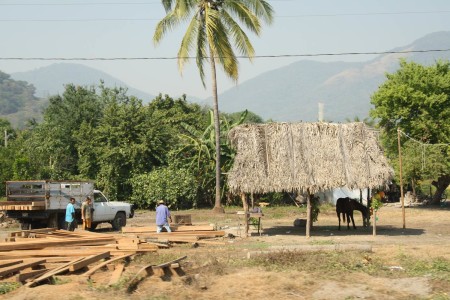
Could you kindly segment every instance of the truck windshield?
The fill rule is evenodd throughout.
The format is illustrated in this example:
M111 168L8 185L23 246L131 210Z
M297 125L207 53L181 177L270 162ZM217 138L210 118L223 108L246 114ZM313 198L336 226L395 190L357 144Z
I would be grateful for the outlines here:
M97 193L94 193L94 202L107 202L107 200L103 194L99 193L95 192Z

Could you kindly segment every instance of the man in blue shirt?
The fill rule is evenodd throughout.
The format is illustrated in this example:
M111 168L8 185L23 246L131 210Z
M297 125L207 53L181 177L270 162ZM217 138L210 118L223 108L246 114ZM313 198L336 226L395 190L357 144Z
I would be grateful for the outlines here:
M168 221L172 222L172 220L170 212L167 206L165 205L164 204L164 200L159 200L158 202L158 206L156 209L156 217L157 233L161 232L163 227L168 231L166 232L171 232L170 226Z
M66 217L65 215L66 229L69 231L74 231L75 229L75 208L74 206L75 200L74 198L70 198L69 202L66 208Z

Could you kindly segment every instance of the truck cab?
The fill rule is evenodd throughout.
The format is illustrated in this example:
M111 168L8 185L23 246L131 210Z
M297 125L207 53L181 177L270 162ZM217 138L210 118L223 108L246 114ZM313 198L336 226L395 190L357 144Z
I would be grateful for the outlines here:
M94 190L94 197L93 206L94 210L92 223L92 227L96 228L98 224L103 223L110 223L115 230L119 230L126 225L127 218L132 218L134 215L134 211L133 207L126 203L121 202L109 201L107 197L99 190Z
M0 202L0 210L5 210L8 217L18 220L21 224L22 229L30 229L47 227L56 228L65 228L65 211L70 198L75 198L76 219L79 225L81 222L81 204L88 196L95 201L93 203L94 210L92 224L94 230L99 223L110 223L114 230L119 230L126 225L127 218L132 218L134 214L133 206L129 203L123 202L109 201L107 197L100 191L94 189L94 183L91 181L61 181L36 180L32 181L6 181L6 193L7 201Z

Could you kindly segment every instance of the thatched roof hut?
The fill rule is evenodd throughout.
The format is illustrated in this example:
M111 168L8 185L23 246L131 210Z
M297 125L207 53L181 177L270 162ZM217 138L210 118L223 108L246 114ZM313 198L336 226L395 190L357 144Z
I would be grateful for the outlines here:
M281 123L259 124L246 124L235 127L228 133L231 144L236 148L237 152L232 169L228 172L228 184L231 191L236 194L242 193L293 192L293 191L314 193L339 187L358 188L373 188L385 185L393 176L393 170L389 165L378 143L376 134L363 123L356 123L338 124L319 122L315 123Z

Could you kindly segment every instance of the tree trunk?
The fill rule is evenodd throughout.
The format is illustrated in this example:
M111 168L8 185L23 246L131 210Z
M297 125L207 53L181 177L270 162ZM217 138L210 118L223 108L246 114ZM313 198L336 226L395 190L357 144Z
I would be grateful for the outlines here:
M373 214L373 236L376 236L376 222L377 214L377 210L374 209Z
M312 213L311 200L311 196L308 190L307 195L307 215L306 232L306 237L308 238L310 237L310 233L312 226Z
M224 213L225 211L221 204L221 189L220 185L221 177L220 151L220 128L219 113L218 98L217 85L216 70L215 65L214 54L210 48L210 56L212 85L213 99L214 124L215 132L215 144L216 164L215 168L216 174L215 202L213 211L217 213Z
M243 205L244 213L244 229L245 237L248 237L249 229L249 209L246 194L242 192L241 197Z
M450 175L442 175L444 176L440 176L437 181L433 181L432 184L433 185L436 187L436 191L430 204L437 205L439 205L441 200L441 197L444 192L446 189L450 184Z

